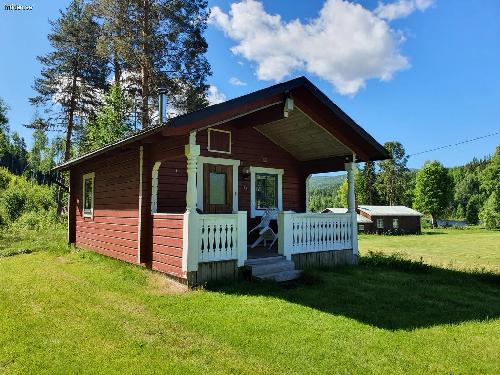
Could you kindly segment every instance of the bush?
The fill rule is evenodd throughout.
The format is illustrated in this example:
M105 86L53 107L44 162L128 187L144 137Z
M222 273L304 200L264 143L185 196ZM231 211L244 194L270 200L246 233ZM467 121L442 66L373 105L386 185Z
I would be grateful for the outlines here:
M2 191L6 189L10 182L13 176L6 168L0 167L0 191Z
M30 212L36 212L42 214L47 211L54 209L56 205L54 200L52 191L48 186L40 185L27 181L24 177L19 177L11 175L11 178L6 189L0 194L0 215L4 224L13 223L25 213Z
M497 198L494 192L488 199L479 213L479 217L482 225L489 229L496 229L500 228L500 213L497 209Z
M11 227L15 230L37 230L35 231L43 230L47 231L48 230L57 229L64 223L64 218L58 215L57 214L55 209L52 209L48 211L38 211L40 212L31 211L23 213L16 221L12 223Z

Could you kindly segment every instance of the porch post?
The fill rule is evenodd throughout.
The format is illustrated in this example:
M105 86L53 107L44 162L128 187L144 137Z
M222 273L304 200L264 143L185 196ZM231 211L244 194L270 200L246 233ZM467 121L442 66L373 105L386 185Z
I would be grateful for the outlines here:
M186 211L196 211L197 205L197 188L196 184L197 168L198 157L200 154L200 146L196 144L196 132L191 132L189 138L189 144L185 146L185 154L187 158L187 183L186 206Z
M247 259L247 211L238 211L237 215L238 215L237 227L238 229L237 245L238 247L237 251L238 255L237 266L242 267Z
M353 254L356 255L358 254L358 241L357 234L358 236L357 216L355 198L354 173L356 165L355 161L350 163L345 163L345 170L347 171L348 185L348 212L351 213L352 221L352 242Z
M278 254L285 256L287 260L291 260L292 252L291 253L292 241L292 227L291 216L293 213L285 211L280 211L278 214Z
M189 138L189 144L185 146L185 153L187 160L187 178L186 209L183 222L183 245L182 266L183 272L198 271L199 249L199 216L196 211L197 205L197 188L196 184L197 168L197 161L200 154L200 146L196 144L196 133L191 131Z
M309 197L310 199L310 186L311 174L309 174L305 181L305 195L306 203L305 201L306 212L310 212Z

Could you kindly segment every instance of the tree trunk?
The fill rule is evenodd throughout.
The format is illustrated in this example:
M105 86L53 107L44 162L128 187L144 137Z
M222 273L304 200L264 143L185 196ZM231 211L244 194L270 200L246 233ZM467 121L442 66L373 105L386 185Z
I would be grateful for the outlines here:
M114 52L113 64L114 74L114 80L115 84L119 86L120 85L121 73L121 68L119 60L116 52Z
M74 126L74 116L76 105L76 96L77 74L77 68L75 67L73 71L70 105L67 116L68 120L66 134L65 146L64 161L68 161L71 156L71 149L72 141L71 143L72 134ZM59 186L57 197L57 214L61 215L64 203L62 201L63 193L62 195L62 190Z
M435 214L431 214L432 222L432 226L433 228L437 228L437 218Z
M72 134L74 126L74 115L76 104L76 95L77 73L76 67L73 71L72 84L70 104L67 114L67 118L68 120L66 133L65 148L64 161L69 161L71 154L71 142Z

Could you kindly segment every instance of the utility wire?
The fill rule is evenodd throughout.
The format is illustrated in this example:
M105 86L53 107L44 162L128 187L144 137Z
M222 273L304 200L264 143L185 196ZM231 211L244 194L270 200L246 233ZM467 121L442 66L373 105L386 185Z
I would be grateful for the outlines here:
M407 155L410 157L422 154L439 150L443 149L457 146L463 144L472 142L478 140L494 136L500 134L500 131L499 131L482 136L481 136L470 139L464 140L454 144L451 144L434 148L419 152Z

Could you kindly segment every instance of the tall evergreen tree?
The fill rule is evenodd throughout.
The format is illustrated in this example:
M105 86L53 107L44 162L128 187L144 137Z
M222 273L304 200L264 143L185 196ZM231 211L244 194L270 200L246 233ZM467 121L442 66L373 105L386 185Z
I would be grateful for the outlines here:
M407 191L408 177L408 171L407 164L408 156L406 156L404 148L400 142L395 141L385 143L384 146L388 151L392 159L385 160L378 162L380 172L377 179L377 189L383 204L394 205L402 204L405 200L405 192Z
M9 147L9 130L7 112L9 108L5 103L1 97L0 100L0 158L3 158L5 152L7 152Z
M50 113L49 122L55 126L62 126L65 132L65 147L64 160L68 160L71 155L71 149L75 128L84 123L83 118L92 117L100 101L100 92L106 87L106 77L108 73L107 62L96 53L96 46L100 31L100 27L94 18L91 7L82 0L73 0L65 11L61 11L59 19L51 21L52 31L48 36L49 42L54 50L46 55L37 57L43 66L40 78L35 79L34 89L38 92L38 96L30 99L33 104L46 106L46 110Z
M485 196L488 197L479 214L479 217L482 223L488 228L500 228L500 150L500 146L496 146L496 151L490 162L481 174L481 189Z
M104 146L131 133L133 130L132 124L129 120L129 116L131 105L130 101L124 96L120 88L117 84L113 84L110 89L109 93L104 96L104 104L97 115L96 119L88 124L86 130L82 144L84 148L82 152L93 150Z
M378 195L376 187L376 180L377 176L375 170L375 163L372 161L366 161L362 171L359 175L360 177L360 192L358 202L363 204L372 205L377 204L378 200Z
M141 122L143 129L151 124L151 107L156 101L160 88L166 91L169 105L180 113L195 110L207 105L206 95L208 88L205 80L211 73L210 66L205 56L208 47L203 34L206 28L208 15L206 0L135 0L125 1L118 10L113 0L95 0L98 4L99 13L103 20L105 33L101 45L105 46L113 61L116 79L123 69L128 70L130 78L138 89L141 100Z

